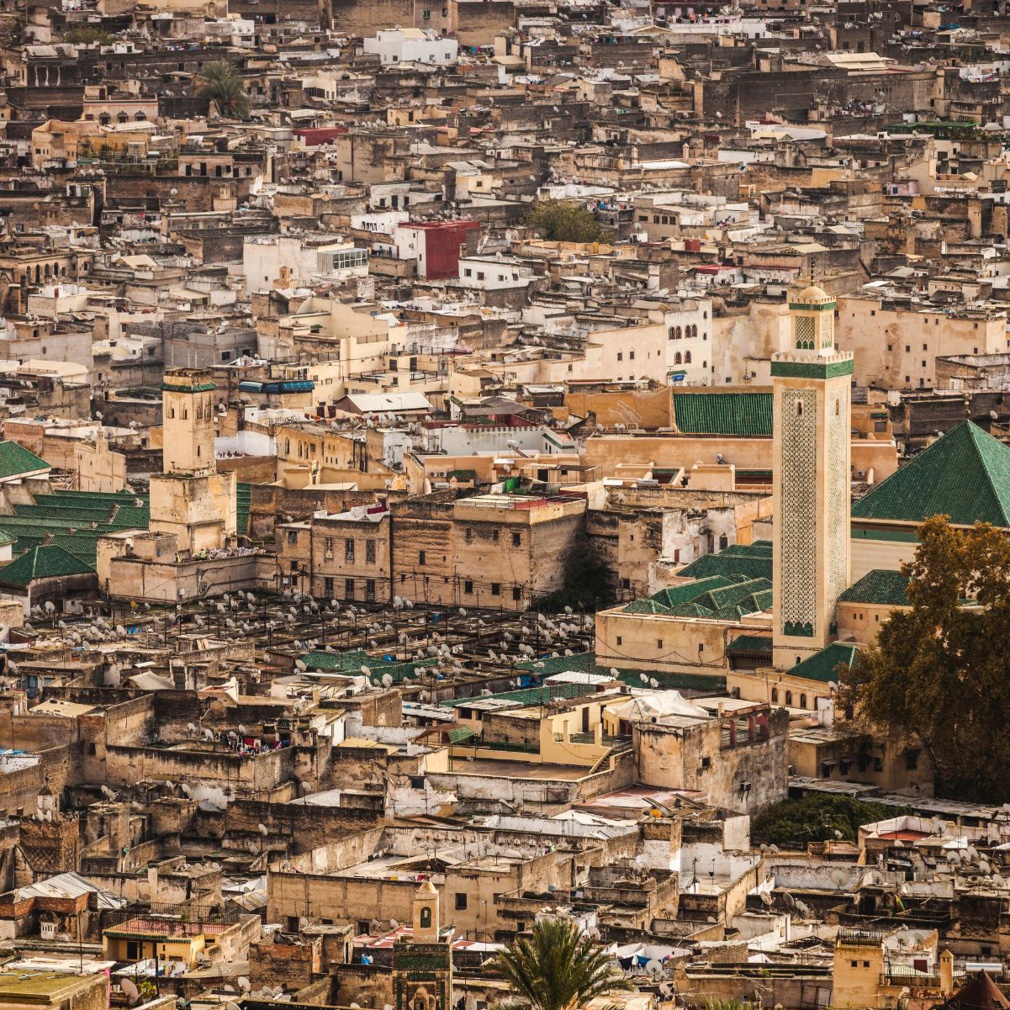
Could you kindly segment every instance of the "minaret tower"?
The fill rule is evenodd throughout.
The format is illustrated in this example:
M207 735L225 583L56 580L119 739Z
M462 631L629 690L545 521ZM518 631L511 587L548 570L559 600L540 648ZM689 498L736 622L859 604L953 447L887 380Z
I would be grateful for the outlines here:
M851 447L850 442L850 385L854 369L852 354L834 350L834 300L816 285L804 289L789 305L792 317L792 351L772 355L771 370L774 398L774 430L773 661L776 668L787 669L828 645L834 639L837 599L849 584Z

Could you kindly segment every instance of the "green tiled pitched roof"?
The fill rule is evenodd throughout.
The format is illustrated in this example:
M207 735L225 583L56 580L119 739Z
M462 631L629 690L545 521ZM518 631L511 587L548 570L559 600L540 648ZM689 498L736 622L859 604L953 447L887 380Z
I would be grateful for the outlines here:
M0 444L0 479L12 478L22 474L51 470L50 464L16 442L4 439Z
M841 594L838 601L868 604L881 604L895 606L908 606L907 588L909 580L900 572L888 570L871 570Z
M761 392L732 392L695 393L686 391L673 393L674 417L676 426L682 433L764 436L771 436L773 429L773 398L771 393Z
M677 574L681 577L700 578L720 575L728 577L739 576L751 579L766 579L770 581L772 577L772 567L771 544L767 541L757 541L750 545L731 545L718 554L705 555L688 565Z
M825 683L837 682L839 678L838 666L842 665L851 666L858 648L856 644L836 642L787 670L788 676Z
M727 653L732 654L751 653L772 654L773 646L771 637L758 635L741 635L734 639L727 648Z
M987 522L1000 527L1010 527L1010 449L966 419L872 490L852 507L852 518L919 522L938 514L948 515L953 524L972 525L977 522Z
M94 574L94 568L57 545L33 546L33 548L0 569L0 584L12 586L25 587L34 581L46 578L84 574Z

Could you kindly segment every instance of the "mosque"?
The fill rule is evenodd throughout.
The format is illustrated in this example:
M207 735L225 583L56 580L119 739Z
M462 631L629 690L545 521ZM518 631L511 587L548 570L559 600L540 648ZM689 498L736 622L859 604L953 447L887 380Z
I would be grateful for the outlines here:
M772 356L774 468L771 536L702 557L678 571L675 583L650 597L597 613L596 663L646 671L665 686L711 689L724 683L728 692L739 698L817 714L831 708L840 664L851 664L857 649L873 642L882 623L894 609L909 606L900 565L914 556L918 526L929 517L944 513L954 525L971 526L980 520L1010 531L1010 449L966 419L851 505L851 386L854 369L852 354L834 349L835 301L814 285L801 291L791 302L792 348Z

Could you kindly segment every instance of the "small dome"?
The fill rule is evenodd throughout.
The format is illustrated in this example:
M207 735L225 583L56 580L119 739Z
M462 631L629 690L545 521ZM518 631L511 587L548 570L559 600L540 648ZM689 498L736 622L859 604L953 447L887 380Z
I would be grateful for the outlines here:
M801 291L797 300L802 303L809 304L813 303L831 301L831 297L821 288L815 285L811 285Z

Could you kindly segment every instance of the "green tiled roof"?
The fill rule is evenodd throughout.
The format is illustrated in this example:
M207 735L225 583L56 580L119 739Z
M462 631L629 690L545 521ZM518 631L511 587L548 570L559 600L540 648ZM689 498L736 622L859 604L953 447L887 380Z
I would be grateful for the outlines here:
M879 604L895 606L908 606L907 588L909 580L900 572L888 570L871 570L841 594L838 601L868 604Z
M692 578L703 578L711 576L739 577L772 580L772 567L771 544L767 541L758 541L750 545L732 545L718 554L705 555L688 565L677 574L681 577Z
M686 391L673 393L674 419L677 427L682 433L757 436L771 436L773 429L773 398L771 393L761 392L731 392L695 393Z
M642 670L617 667L613 664L599 665L595 662L595 653L587 652L568 657L548 658L543 660L527 661L514 664L517 670L534 671L546 677L557 673L572 671L587 672L610 677L612 669L617 669L618 680L633 687L643 687ZM703 673L696 674L658 671L648 671L645 678L657 680L661 688L676 689L688 689L718 693L726 690L726 679L724 675ZM557 692L562 685L553 685L552 698L562 697ZM571 688L579 685L566 685Z
M25 587L31 583L41 579L82 574L94 574L94 568L57 545L33 546L33 548L0 569L0 584L12 586Z
M628 613L668 613L674 608L688 604L707 591L714 590L735 584L731 580L723 576L714 576L709 578L676 585L659 591L650 597L636 600L623 609Z
M824 683L837 682L839 678L838 668L840 665L851 666L858 647L854 644L836 642L786 671L789 676Z
M759 653L771 655L773 646L771 637L758 635L741 635L733 640L726 650L728 654Z
M972 525L977 522L987 522L1000 527L1010 527L1010 449L966 419L872 490L852 507L852 518L918 522L939 514L948 515L953 524Z
M542 687L529 688L494 694L495 699L517 702L521 705L526 706L547 704L553 701L581 697L594 691L594 687L578 683L563 682L550 684ZM489 696L479 696L453 699L439 703L444 707L454 707L472 705L485 699Z
M149 501L147 496L128 491L113 492L54 491L50 493L36 495L33 503L14 504L14 514L0 517L0 529L15 541L15 553L22 553L40 545L47 533L51 535L50 543L60 547L94 567L98 536L130 529L148 529L150 525ZM240 535L248 533L251 492L251 484L238 483L236 497L236 528ZM0 450L5 445L14 443L0 443Z
M595 653L591 652L574 654L569 657L562 656L522 661L515 664L515 669L535 672L545 677L551 676L558 673L574 671L605 674L609 673L609 668L598 668L595 662Z
M48 463L16 442L4 439L0 444L0 479L15 477L19 475L41 471L47 471L51 469Z
M351 650L340 652L330 652L323 650L316 650L304 654L301 658L308 670L334 673L349 676L361 676L363 666L368 667L372 681L381 683L381 678L388 674L396 682L400 682L409 677L416 675L417 671L437 664L437 659L433 658L415 662L389 662L368 654L362 650Z
M656 680L660 689L689 690L714 694L724 693L726 689L726 678L724 674L708 673L693 674L688 673L657 671L621 670L618 678L624 683L635 688L646 688L651 680ZM643 672L647 680L642 680Z

